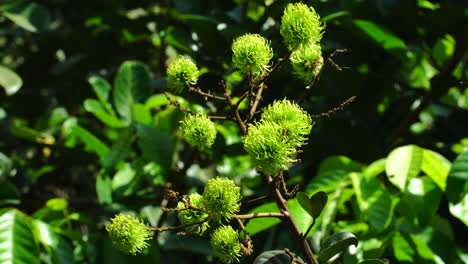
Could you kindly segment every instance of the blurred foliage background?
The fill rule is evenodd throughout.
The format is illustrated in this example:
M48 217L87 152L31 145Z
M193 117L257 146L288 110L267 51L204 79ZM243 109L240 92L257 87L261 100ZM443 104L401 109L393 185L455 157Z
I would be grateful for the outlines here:
M141 256L124 256L111 246L104 227L116 212L134 212L153 226L177 224L175 216L161 213L161 206L171 206L162 194L169 188L183 193L202 189L208 179L221 175L234 179L242 188L244 197L258 197L267 191L253 171L253 167L243 149L237 128L232 122L219 123L217 142L210 153L199 153L182 140L177 129L183 113L169 105L164 95L166 65L180 54L190 56L202 71L198 87L220 94L219 81L224 78L231 88L242 82L243 77L232 69L230 45L233 39L245 33L258 33L270 40L276 59L288 54L279 33L282 11L289 1L271 0L220 1L208 0L102 0L98 1L36 0L13 0L0 2L0 151L0 238L0 263L216 263L206 239L165 234L156 235L150 249ZM327 190L334 203L326 218L320 222L310 240L317 248L326 233L345 230L355 233L362 242L354 252L349 252L339 259L342 263L356 263L364 257L385 257L393 263L461 263L468 259L468 198L468 85L468 2L463 0L375 0L316 0L303 2L314 7L327 25L322 46L325 57L338 48L349 51L332 58L343 70L328 66L302 106L312 114L325 112L352 96L358 96L354 103L333 117L317 120L299 164L290 169L286 178L290 184L298 184L310 194L318 188ZM297 99L306 86L291 74L291 65L285 64L271 79L262 102L263 107L275 99ZM296 246L291 237L279 225L261 233L253 221L249 230L254 234L255 256L265 250ZM176 99L183 105L197 111L224 111L223 107L209 102L200 96L186 93ZM384 176L401 167L406 167L403 187ZM371 175L380 181L368 180L365 175ZM376 197L385 204L372 204ZM15 241L5 234L23 238ZM245 211L266 209L246 207ZM266 227L276 223L259 222ZM253 257L242 260L251 264Z

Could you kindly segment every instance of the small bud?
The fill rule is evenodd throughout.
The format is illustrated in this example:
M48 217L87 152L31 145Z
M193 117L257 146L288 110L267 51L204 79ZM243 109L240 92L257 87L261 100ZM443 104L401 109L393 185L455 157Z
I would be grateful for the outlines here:
M222 217L226 218L230 218L234 214L240 210L240 199L241 201L240 187L235 185L234 181L225 178L221 178L217 177L208 181L207 185L205 186L203 194L203 202L210 216L212 216L215 221L220 221Z
M233 56L232 59L234 67L239 69L243 73L247 74L250 73L257 74L261 75L268 70L270 60L273 56L273 52L268 41L260 35L256 34L246 34L242 36L235 39L232 45Z
M129 253L135 255L143 250L150 245L145 241L152 239L146 227L143 222L129 215L123 214L119 214L111 219L112 224L106 226L106 230L109 232L109 236L113 244L113 246L125 253Z
M288 100L284 99L281 101L276 101L264 109L266 110L262 113L261 118L262 122L272 122L280 125L284 136L287 138L287 142L293 147L299 147L306 144L307 139L306 135L310 134L312 127L312 120L308 113L303 110L296 104Z
M213 249L215 256L219 258L223 262L227 263L231 263L238 260L241 255L241 245L239 242L239 236L238 232L234 230L231 226L221 226L213 232L211 238L210 243Z
M169 89L176 93L180 93L186 85L194 85L198 82L199 72L197 66L193 62L186 58L181 56L176 59L168 66L167 71L167 85Z
M269 121L261 122L249 126L248 133L243 139L244 147L245 149L253 160L258 170L264 172L273 176L278 175L281 169L288 170L287 166L295 161L289 157L297 152L295 150L291 145L284 134L285 132L279 124Z
M320 18L313 8L301 3L292 4L291 2L285 9L282 18L282 23L280 28L280 32L284 39L284 41L289 50L294 50L300 47L301 45L306 46L311 44L320 42L323 34L324 25L320 22Z
M202 196L197 193L193 193L188 196L188 199L184 197L184 201L178 202L177 208L180 209L185 209L185 210L178 211L178 218L182 224L190 224L202 221L208 217L207 213L201 210L191 209L187 209L186 204L187 202L196 207L203 207ZM187 228L187 231L200 235L204 233L209 226L209 222L205 222L200 225L192 226Z
M206 114L199 113L195 115L186 115L183 121L181 121L181 128L183 135L189 144L199 148L200 150L204 150L210 148L213 144L215 140L217 132L215 125L207 116Z
M292 53L290 60L294 70L294 74L300 79L306 83L310 83L320 71L323 65L323 59L321 53L321 49L319 44L313 44L306 46L302 46L297 50Z

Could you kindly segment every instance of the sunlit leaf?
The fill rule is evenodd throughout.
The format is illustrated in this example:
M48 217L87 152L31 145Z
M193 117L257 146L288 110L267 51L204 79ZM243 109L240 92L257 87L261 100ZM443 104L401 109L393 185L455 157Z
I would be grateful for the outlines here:
M0 263L10 264L22 263L35 264L39 264L39 252L33 235L31 231L31 225L24 214L15 209L8 209L2 212L0 216Z
M49 11L47 8L41 5L34 2L22 2L7 9L3 14L12 21L19 26L23 28L32 32L41 32L47 30L49 26L51 19Z
M258 256L256 258L253 263L254 264L287 264L291 263L292 258L291 257L285 250L270 250L272 251L268 251L264 252Z
M18 75L13 71L5 67L0 65L0 84L4 89L6 94L8 95L12 95L16 93L22 86L23 82L20 76Z
M406 49L406 44L398 37L393 33L386 29L370 21L360 20L353 20L353 23L375 42L377 43L383 48L397 55L403 56Z
M446 194L449 200L453 203L457 203L465 197L468 193L468 152L463 152L457 157L453 163L447 178L447 187Z
M357 246L358 244L358 240L354 234L347 232L341 232L332 235L326 239L319 252L318 256L318 260L320 263L324 263L330 259L337 254L341 253L347 249L352 245Z
M408 180L412 178L417 176L421 170L422 163L423 159L423 150L417 146L413 145L409 145L401 147L395 149L388 155L386 163L386 172L390 181L401 190L405 190Z

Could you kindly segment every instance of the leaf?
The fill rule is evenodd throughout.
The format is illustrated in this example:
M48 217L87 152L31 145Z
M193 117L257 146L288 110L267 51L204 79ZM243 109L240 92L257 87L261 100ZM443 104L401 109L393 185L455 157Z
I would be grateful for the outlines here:
M344 170L330 170L332 171L327 171L313 178L312 179L308 184L305 189L306 194L311 194L316 191L318 190L329 191L334 190L339 183L342 182L348 173L348 171Z
M75 263L73 249L69 242L64 238L56 233L51 226L44 222L39 220L34 219L32 222L33 232L36 238L52 256L53 262L54 263L62 264Z
M5 90L6 95L10 96L14 94L22 87L23 83L21 77L11 70L10 69L0 65L0 86L2 86Z
M335 12L326 16L322 17L322 22L325 22L330 21L335 19L344 17L345 16L349 16L352 14L348 11L337 11L339 12Z
M466 196L458 203L457 204L449 203L449 210L452 215L457 218L465 224L465 226L468 226L468 195L464 195Z
M0 180L2 180L6 178L10 173L11 168L12 170L12 163L10 159L5 155L1 152L0 153Z
M446 194L450 202L457 203L463 199L467 195L468 191L468 151L466 151L457 156L457 157L453 163L447 178L446 187Z
M121 194L127 189L132 182L136 176L137 172L136 171L130 163L125 163L125 165L116 173L112 179L112 189L114 193Z
M416 263L414 258L415 252L410 243L400 232L398 232L393 236L392 240L392 244L394 255L397 260L401 262Z
M421 167L422 171L423 171L440 187L443 192L446 188L446 183L449 172L451 165L450 161L449 161L441 155L431 150L423 149L423 159Z
M287 264L291 263L292 258L291 257L285 250L270 250L272 251L268 251L264 252L255 258L253 264Z
M405 190L407 181L412 178L417 176L421 170L422 163L423 159L423 150L417 146L413 145L409 145L401 147L395 149L388 155L386 163L386 172L390 181L397 187L401 190Z
M360 264L387 264L391 263L387 260L375 259L368 259L366 260L365 260L361 262L358 263Z
M94 99L86 99L84 103L84 106L85 110L91 113L102 122L110 127L117 128L125 127L125 124L120 121L115 115L108 113L101 103L101 102L98 101Z
M113 95L114 105L125 124L129 124L133 118L132 113L133 103L144 103L150 94L150 75L146 65L138 61L125 61L120 67L114 82L114 91Z
M406 44L398 37L388 30L372 22L363 20L353 20L353 23L360 29L369 37L374 41L378 43L381 47L396 55L404 56L406 48Z
M100 204L108 204L112 203L112 180L107 173L106 170L101 170L101 171L97 177L96 182L96 191L98 199Z
M107 111L107 113L109 113L114 116L115 116L115 114L109 102L109 100L110 92L112 88L110 84L104 79L98 76L93 76L88 79L88 81L92 87L102 105L104 106Z
M34 2L25 2L13 6L7 9L3 14L12 21L19 26L23 28L32 32L41 32L47 30L49 26L51 19L49 11L47 8Z
M324 263L330 259L337 254L342 252L352 245L357 246L358 244L358 239L352 233L346 232L341 232L332 235L326 239L319 252L318 256L318 260L320 263Z
M15 209L8 209L0 215L0 263L10 264L9 263L15 264L18 263L39 264L39 254L37 244L36 246L35 240L30 228L30 223L22 213Z
M252 219L247 223L246 228L247 232L252 236L273 226L281 222L282 221L277 218L270 217L266 218L256 218ZM276 204L274 203L268 203L259 206L250 211L249 213L253 213L274 212L279 212L279 210Z
M133 125L122 130L119 135L116 141L115 141L107 155L106 155L102 161L103 168L111 168L126 158L131 149L131 145L133 141L133 136L134 130Z
M391 195L377 178L366 178L359 174L355 173L350 174L360 210L363 215L366 215L372 228L378 232L381 232L385 230L391 222L393 217L394 205Z
M328 200L328 197L326 193L322 191L318 191L318 192L314 194L309 198L306 193L300 192L298 193L296 197L299 203L306 212L315 219L319 217L326 204Z
M445 61L451 57L455 49L456 40L450 35L446 34L443 38L439 38L434 46L432 53L434 58L437 63L437 65L442 66Z
M142 104L134 104L133 106L134 120L137 122L142 123L147 125L151 125L153 122L153 118L149 110Z
M317 174L320 175L324 173L329 171L340 170L344 170L348 172L358 172L362 170L364 166L360 163L353 160L345 156L332 156L327 158L320 163L320 166Z
M104 158L105 156L109 152L109 148L100 140L87 130L83 128L77 124L76 119L71 118L64 122L63 127L65 134L68 134L68 140L78 137L85 145L85 150L95 152L100 158ZM67 146L70 147L70 140L67 144Z
M146 101L145 106L148 110L151 109L166 105L170 102L169 101L165 96L164 94L157 94L152 96Z
M161 132L154 128L150 126L139 123L136 125L138 138L138 143L143 153L143 157L148 160L153 161L165 168L169 168L171 166L174 152L175 144L172 137L166 134Z
M343 179L336 188L334 193L332 194L323 214L321 215L322 219L319 218L316 225L312 229L310 233L313 233L315 227L318 227L318 222L319 224L321 220L321 227L320 225L321 230L320 230L323 236L327 236L330 231L339 207L341 204L347 200L345 193L346 188L348 184L348 180Z
M6 204L19 204L20 202L19 197L20 199L20 194L18 190L15 185L7 181L4 181L0 183L0 206L2 206Z
M52 210L57 211L61 211L67 208L68 206L68 201L62 198L52 198L54 199L49 199L46 204L46 206Z

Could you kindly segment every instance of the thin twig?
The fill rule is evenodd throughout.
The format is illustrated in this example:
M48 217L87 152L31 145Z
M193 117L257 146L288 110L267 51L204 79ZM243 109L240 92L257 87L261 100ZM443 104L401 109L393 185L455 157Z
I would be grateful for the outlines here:
M262 97L262 93L266 85L262 83L260 83L259 88L257 92L255 100L249 112L249 116L248 120L251 120L254 116L256 112L256 108L257 108L260 101Z
M329 118L334 115L338 112L341 111L356 99L356 96L352 96L338 106L324 113L323 113L316 115L311 115L312 118L318 119L323 117L327 117Z
M196 113L189 109L182 106L177 102L173 99L171 97L169 93L168 92L164 92L164 93L166 97L170 103L171 104L173 105L178 109L185 112L192 114L196 114Z
M341 67L338 66L332 59L333 57L339 53L342 53L347 52L347 49L337 49L329 55L324 64L312 81L307 85L306 86L304 92L298 101L298 103L299 103L311 94L311 88L319 81L324 68L328 64L330 64L335 67L338 71L342 71Z
M242 204L243 206L251 203L254 203L268 199L271 196L267 195L262 196L257 198L253 198L253 199L242 202Z
M148 227L147 230L150 231L162 232L167 231L172 231L184 229L187 227L200 225L208 221L209 217L208 217L201 221L188 224L178 225L179 226L163 227L158 228L154 227Z
M244 233L245 235L245 241L241 245L242 250L245 255L250 255L253 251L253 244L249 234L246 229L244 225L240 219L236 218L237 221L240 227Z
M206 97L219 100L225 101L226 99L225 97L217 96L213 95L209 93L204 92L200 89L199 88L187 87L189 91L194 92Z
M259 218L270 217L281 218L285 218L286 216L282 213L276 213L270 212L272 213L256 213L240 215L234 215L231 217L238 219L248 219Z
M226 100L230 106L233 113L234 117L237 122L237 123L241 129L243 135L246 135L247 131L247 129L245 124L240 116L237 105L233 103L232 99L229 93L227 86L224 81L221 81L220 84L224 91L224 94L226 98Z

